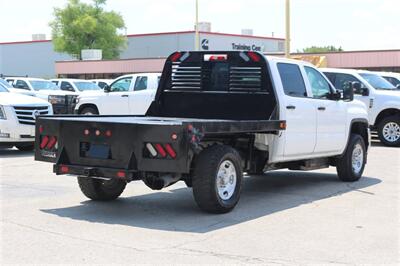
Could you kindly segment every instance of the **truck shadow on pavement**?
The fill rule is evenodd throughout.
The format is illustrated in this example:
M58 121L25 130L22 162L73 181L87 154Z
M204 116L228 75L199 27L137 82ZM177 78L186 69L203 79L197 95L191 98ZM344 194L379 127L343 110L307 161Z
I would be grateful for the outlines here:
M240 201L234 210L230 213L219 215L208 214L200 211L194 201L191 189L185 188L173 189L169 191L152 193L138 196L124 197L112 202L104 202L84 201L79 205L65 208L47 209L41 211L61 217L66 217L76 220L82 220L95 223L116 224L157 230L204 233L216 230L255 219L278 212L297 207L304 204L311 204L316 201L341 195L352 191L363 194L367 197L374 197L373 193L365 191L363 189L380 183L379 178L363 177L360 181L353 183L346 183L340 182L335 174L279 171L262 176L257 176L249 178L245 178Z
M4 149L0 148L0 158L8 158L25 157L32 157L34 156L34 152L32 151L21 151L14 149Z

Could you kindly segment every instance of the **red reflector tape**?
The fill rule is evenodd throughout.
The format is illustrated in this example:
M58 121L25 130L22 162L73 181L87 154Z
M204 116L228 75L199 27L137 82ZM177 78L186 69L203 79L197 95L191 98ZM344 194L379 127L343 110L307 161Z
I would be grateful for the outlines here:
M46 146L47 149L52 149L55 145L57 142L57 138L55 136L51 136L49 142L48 140L48 144Z
M166 144L164 145L167 152L171 158L175 159L176 157L176 153L170 144Z
M40 149L44 149L48 143L49 141L49 137L47 136L43 136L40 144Z
M161 144L155 144L155 146L158 152L162 157L166 157L167 153L166 152L162 146Z
M40 125L39 128L39 133L43 133L44 128L43 125Z

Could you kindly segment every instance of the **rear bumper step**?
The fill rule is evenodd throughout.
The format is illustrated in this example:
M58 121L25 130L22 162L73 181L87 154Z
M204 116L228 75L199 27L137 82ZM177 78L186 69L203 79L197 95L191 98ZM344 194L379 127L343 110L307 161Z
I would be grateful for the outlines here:
M99 177L109 179L115 179L113 178L120 179L130 181L134 180L138 180L140 179L137 171L128 170L124 169L119 169L99 167L83 166L70 165L60 164L53 164L53 172L57 175L71 175L91 177Z

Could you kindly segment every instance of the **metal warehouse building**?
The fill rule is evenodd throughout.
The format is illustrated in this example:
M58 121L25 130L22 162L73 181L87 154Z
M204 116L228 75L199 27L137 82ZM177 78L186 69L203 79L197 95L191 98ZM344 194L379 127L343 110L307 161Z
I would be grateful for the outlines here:
M30 76L48 78L59 76L90 78L114 77L124 73L141 72L146 71L151 72L160 71L165 58L174 51L181 50L195 50L195 31L183 31L181 32L173 32L127 35L128 42L127 47L120 55L121 60L87 61L78 61L68 55L54 52L52 42L49 40L18 42L0 43L0 74L7 76ZM256 51L264 53L282 53L284 50L284 39L279 38L209 32L200 31L200 50L243 50Z

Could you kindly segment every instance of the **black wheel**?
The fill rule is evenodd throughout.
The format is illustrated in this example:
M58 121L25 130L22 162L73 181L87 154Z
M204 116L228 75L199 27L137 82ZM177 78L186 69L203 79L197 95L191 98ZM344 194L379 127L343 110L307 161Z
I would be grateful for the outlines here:
M84 195L92 200L105 201L113 200L117 198L121 195L124 190L126 186L126 181L116 179L106 180L97 179L85 177L78 177L78 183L81 190Z
M196 159L192 179L193 192L195 200L198 205L202 210L213 213L225 213L231 211L239 201L242 183L242 177L241 160L240 156L236 150L228 146L216 145L208 148L201 152Z
M378 125L378 135L380 140L384 145L388 146L392 146L396 147L400 146L400 116L398 115L394 115L384 118Z
M98 115L99 113L97 109L93 107L86 107L82 109L80 113L80 114L85 115Z
M344 154L341 158L338 159L337 166L337 171L339 179L345 182L352 182L356 181L360 179L364 170L366 162L366 148L364 140L361 136L356 134L352 134L349 141L348 145Z
M18 150L23 151L33 151L34 149L34 144L29 144L31 145L20 145L22 146L18 145L16 146Z

